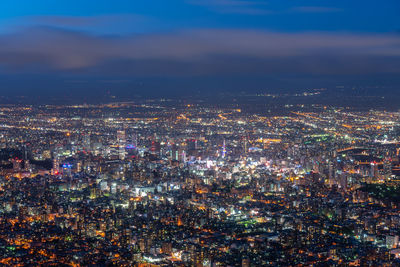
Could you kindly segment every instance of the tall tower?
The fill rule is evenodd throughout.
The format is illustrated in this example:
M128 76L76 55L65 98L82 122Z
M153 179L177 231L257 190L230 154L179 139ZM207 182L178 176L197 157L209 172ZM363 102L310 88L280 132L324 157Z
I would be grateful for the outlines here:
M57 157L54 157L53 162L52 174L54 175L58 175L60 173L59 166L60 165L59 160Z
M119 156L120 160L124 160L125 158L126 139L126 135L124 130L119 130L117 133L117 138L118 148Z
M221 154L222 158L225 158L226 154L226 147L225 138L223 141L222 153Z
M30 163L28 159L28 155L26 145L24 145L24 170L26 171L30 171Z

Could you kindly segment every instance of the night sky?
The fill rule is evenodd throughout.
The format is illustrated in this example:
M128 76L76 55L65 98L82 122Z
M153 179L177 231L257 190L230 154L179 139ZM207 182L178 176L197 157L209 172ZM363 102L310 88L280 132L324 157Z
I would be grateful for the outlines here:
M126 95L164 95L180 93L247 92L277 90L297 90L305 88L334 87L338 85L389 88L384 91L399 92L400 77L400 0L375 1L369 0L213 0L62 0L2 0L0 10L0 94L11 96L21 95L45 97L49 95L63 95L85 97L107 93Z

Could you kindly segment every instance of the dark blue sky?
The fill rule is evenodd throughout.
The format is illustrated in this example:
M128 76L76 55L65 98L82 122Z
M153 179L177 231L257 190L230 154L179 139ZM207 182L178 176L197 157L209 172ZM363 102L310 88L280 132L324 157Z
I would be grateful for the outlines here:
M47 16L64 18L69 17L72 21L75 16L77 21L97 17L137 16L137 21L130 21L123 23L109 21L94 23L85 29L100 34L110 34L178 30L186 28L230 28L259 29L281 31L340 31L363 32L395 32L399 30L400 3L396 0L387 0L383 1L373 0L333 0L200 0L118 0L114 1L104 0L87 0L83 1L71 0L34 0L2 0L0 15L3 31L8 31L18 26L51 25L51 20L40 19ZM60 22L58 26L72 26ZM76 24L75 30L81 30Z
M386 86L398 88L400 69L400 1L344 0L148 0L88 0L82 1L68 0L2 0L0 11L0 94L45 94L82 93L85 89L88 94L113 90L127 94L150 92L219 90L224 91L258 91L280 88L294 89L331 86L340 84L366 86Z

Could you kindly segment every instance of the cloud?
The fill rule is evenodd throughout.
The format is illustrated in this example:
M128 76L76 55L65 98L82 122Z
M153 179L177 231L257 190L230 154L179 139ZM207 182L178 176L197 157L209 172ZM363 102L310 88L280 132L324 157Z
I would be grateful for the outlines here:
M307 13L325 13L338 12L342 11L342 9L333 7L312 6L301 6L297 7L294 7L290 10L294 12Z
M262 6L266 5L266 2L262 1L257 1L239 0L187 0L188 3L193 5L210 6L236 6L240 7L249 6Z
M49 25L61 27L68 26L80 27L81 26L89 26L93 25L102 24L106 18L108 21L108 16L31 16L33 17L28 17L27 19L30 23L39 24Z
M273 14L292 13L294 12L299 13L329 13L343 11L339 8L334 7L316 6L302 6L290 7L280 10L273 9L269 9L269 4L267 1L247 0L187 0L186 2L192 5L202 6L207 7L214 11L221 13L245 14L248 15L258 15Z
M56 16L52 15L46 16L33 16L25 18L29 24L35 24L51 26L56 27L64 27L69 26L74 27L97 26L102 26L119 23L140 23L147 22L151 19L146 16L135 14L119 14L117 15L107 15L85 16Z
M6 32L11 33L14 31L28 28L43 27L47 27L60 28L77 32L82 31L99 34L124 34L158 30L164 25L158 19L150 16L146 16L138 14L108 14L106 15L80 16L45 15L39 16L25 16L12 19L0 27L0 32Z
M85 33L46 27L36 27L11 34L0 35L0 65L5 72L24 72L28 71L49 72L75 72L83 74L99 73L144 76L194 75L241 74L301 73L314 74L343 74L400 73L400 37L396 35L354 34L314 32L298 33L287 33L224 29L201 29L159 34L140 34L114 37L89 35Z
M262 15L271 13L272 12L264 7L267 6L267 2L254 0L253 1L245 0L188 0L186 1L188 4L207 7L219 13L245 14L246 15Z

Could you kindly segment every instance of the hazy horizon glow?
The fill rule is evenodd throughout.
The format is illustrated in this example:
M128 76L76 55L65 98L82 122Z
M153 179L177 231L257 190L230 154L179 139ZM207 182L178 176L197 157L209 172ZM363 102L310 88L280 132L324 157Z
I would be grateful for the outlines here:
M9 87L16 87L13 76L26 77L27 84L18 82L18 86L26 90L31 89L32 76L43 77L35 80L40 88L48 90L58 90L46 87L45 77L63 77L58 80L87 80L87 89L100 87L93 84L93 80L104 80L127 81L127 86L133 80L143 79L145 88L152 76L155 82L147 88L159 90L167 84L168 88L180 87L179 79L185 79L187 84L193 76L193 83L203 77L201 88L216 86L216 82L232 78L244 77L242 84L254 77L260 82L249 84L250 89L274 86L280 82L270 78L275 77L293 87L302 86L329 84L336 78L338 83L345 82L359 83L364 76L372 85L387 84L388 77L394 87L399 85L397 77L400 72L400 26L395 15L400 6L396 1L387 1L384 6L376 1L305 1L208 0L164 1L159 0L131 2L120 0L112 4L107 1L86 1L80 4L76 1L35 1L35 5L27 1L16 2L5 0L0 15L0 76L6 77L0 90L5 91ZM63 90L75 87L69 82L62 82L59 87ZM297 77L294 82L290 82L293 76ZM164 80L157 85L157 79Z

